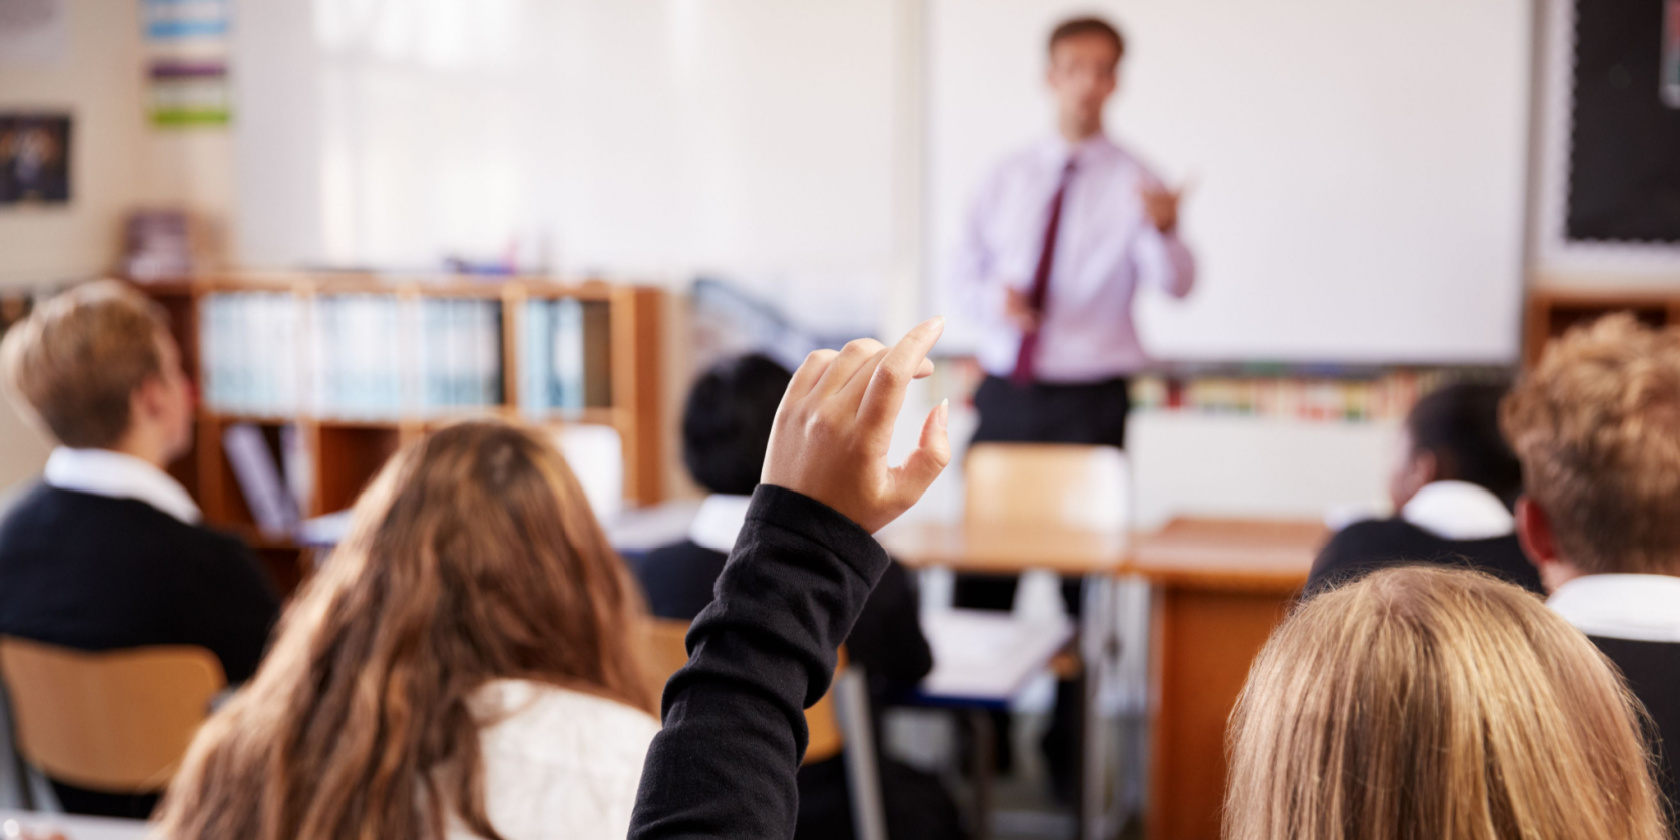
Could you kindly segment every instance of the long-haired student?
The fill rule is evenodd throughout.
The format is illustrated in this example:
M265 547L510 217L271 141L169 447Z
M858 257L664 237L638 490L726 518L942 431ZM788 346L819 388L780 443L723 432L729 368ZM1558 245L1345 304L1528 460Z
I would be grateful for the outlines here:
M348 536L285 614L270 654L250 685L205 725L163 801L160 835L177 840L480 836L503 839L624 836L646 749L658 726L630 631L642 611L635 585L609 546L570 470L554 447L530 431L503 424L476 422L447 427L404 449L385 467L357 504Z
M1380 571L1306 602L1279 627L1255 663L1231 720L1224 837L1228 840L1391 840L1432 837L1466 840L1597 838L1652 840L1665 837L1654 770L1641 735L1639 705L1590 641L1528 592L1476 572L1415 565Z

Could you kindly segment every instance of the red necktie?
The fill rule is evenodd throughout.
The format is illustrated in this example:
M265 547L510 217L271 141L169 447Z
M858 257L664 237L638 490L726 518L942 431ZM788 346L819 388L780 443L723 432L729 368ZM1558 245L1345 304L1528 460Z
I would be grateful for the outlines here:
M1048 297L1048 290L1064 197L1069 182L1074 171L1074 161L1068 160L1050 204L1040 257L1037 264L1028 300L1034 311L1039 314L1041 329ZM1031 384L1034 380L1034 364L1039 341L1039 329L1022 335L1016 365L1011 378L1014 384L1022 386Z

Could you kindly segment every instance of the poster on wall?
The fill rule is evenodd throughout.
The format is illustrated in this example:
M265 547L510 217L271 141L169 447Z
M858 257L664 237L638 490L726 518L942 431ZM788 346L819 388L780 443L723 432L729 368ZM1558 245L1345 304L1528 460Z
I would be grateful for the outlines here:
M66 204L70 201L71 118L68 114L0 112L0 207L39 204Z
M143 7L145 45L148 55L148 83L152 125L164 128L217 127L227 126L231 117L228 64L231 11L229 0L145 0Z

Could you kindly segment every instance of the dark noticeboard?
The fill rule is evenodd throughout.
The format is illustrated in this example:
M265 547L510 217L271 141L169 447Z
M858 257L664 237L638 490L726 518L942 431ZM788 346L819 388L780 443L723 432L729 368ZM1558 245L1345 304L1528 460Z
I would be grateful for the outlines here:
M1566 231L1569 240L1680 243L1680 0L1575 0L1576 15Z

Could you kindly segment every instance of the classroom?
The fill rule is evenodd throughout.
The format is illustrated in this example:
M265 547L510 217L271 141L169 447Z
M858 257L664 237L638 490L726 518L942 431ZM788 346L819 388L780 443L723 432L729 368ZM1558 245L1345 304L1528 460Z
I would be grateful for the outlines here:
M30 840L742 838L789 840L1471 840L1680 837L1680 0L1276 0L0 0L0 836Z

